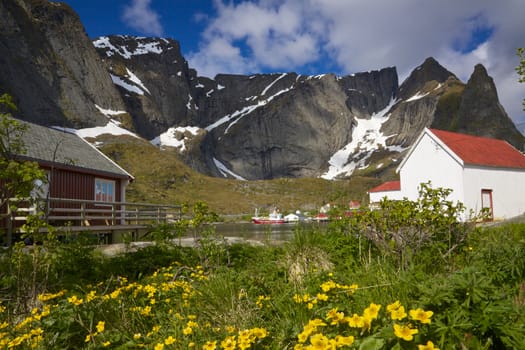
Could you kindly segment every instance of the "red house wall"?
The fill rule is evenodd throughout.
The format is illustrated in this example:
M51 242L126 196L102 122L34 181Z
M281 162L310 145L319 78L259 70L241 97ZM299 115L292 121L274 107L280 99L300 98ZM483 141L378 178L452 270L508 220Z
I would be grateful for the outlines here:
M69 171L61 169L54 169L49 171L49 185L50 197L57 198L79 199L90 200L94 200L95 196L95 178L101 178L115 181L115 201L122 201L121 184L122 179L118 179L90 174Z

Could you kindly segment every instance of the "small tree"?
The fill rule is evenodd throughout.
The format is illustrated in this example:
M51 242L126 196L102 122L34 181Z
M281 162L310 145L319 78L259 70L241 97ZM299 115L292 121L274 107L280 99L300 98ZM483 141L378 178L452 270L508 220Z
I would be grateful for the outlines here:
M518 67L516 67L516 70L519 76L520 76L518 80L519 82L524 83L525 81L525 48L517 48L517 53L520 58L520 63ZM525 109L525 98L523 101L524 111Z
M455 203L447 199L452 190L440 188L433 189L430 183L421 183L419 191L419 198L415 201L404 199L398 201L383 199L378 210L366 210L354 218L353 226L355 230L366 239L370 240L382 255L386 257L391 256L395 258L401 268L407 265L414 257L423 252L430 251L433 256L445 259L463 243L473 226L470 222L463 221L466 210L465 206L459 202Z
M27 152L23 140L23 135L27 127L15 119L12 118L11 111L16 111L16 107L9 95L3 94L0 98L0 204L0 214L5 215L7 211L8 204L12 211L16 210L16 202L11 202L10 199L15 198L28 198L35 185L35 180L46 181L44 170L40 169L37 163L26 161L20 158ZM8 237L9 244L12 237Z

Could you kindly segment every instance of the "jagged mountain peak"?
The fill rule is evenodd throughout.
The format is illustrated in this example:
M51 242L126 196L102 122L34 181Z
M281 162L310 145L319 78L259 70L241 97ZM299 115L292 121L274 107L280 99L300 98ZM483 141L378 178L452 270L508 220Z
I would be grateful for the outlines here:
M436 60L429 56L421 65L414 69L406 80L400 85L398 97L402 99L407 99L423 91L424 85L431 81L435 81L439 83L443 83L451 77L458 79L455 74L449 71Z
M479 63L475 65L474 70L469 79L467 83L467 87L470 86L477 86L477 88L483 89L483 93L487 94L488 93L492 95L492 98L498 99L496 87L492 78L488 74L487 69L481 64Z
M464 91L461 98L461 103L458 110L457 121L456 125L457 131L475 135L505 139L519 149L521 149L525 141L525 137L517 130L514 124L503 108L499 101L496 87L493 80L489 75L485 67L481 64L477 64L465 87Z

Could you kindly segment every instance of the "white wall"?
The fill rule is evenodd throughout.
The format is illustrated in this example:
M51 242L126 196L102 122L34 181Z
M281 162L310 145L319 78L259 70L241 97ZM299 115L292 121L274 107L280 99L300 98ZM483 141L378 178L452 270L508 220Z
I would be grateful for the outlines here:
M401 193L401 191L397 191L393 190L395 191L389 191L371 192L369 193L369 197L370 203L375 203L379 202L385 197L386 197L390 200L399 200L403 199L403 197Z
M471 166L467 166L464 173L465 193L465 204L467 208L472 209L477 213L481 210L482 206L481 199L481 189L488 189L492 190L493 211L495 220L502 219L506 219L525 213L525 171L521 170L490 168L484 168Z
M464 195L463 182L462 165L452 157L450 153L438 143L431 138L428 134L424 134L416 146L404 161L400 169L401 189L402 196L406 197L410 200L416 200L419 196L419 188L421 183L425 183L431 181L432 188L446 188L454 190L448 199L455 202L458 201L464 203L463 196Z

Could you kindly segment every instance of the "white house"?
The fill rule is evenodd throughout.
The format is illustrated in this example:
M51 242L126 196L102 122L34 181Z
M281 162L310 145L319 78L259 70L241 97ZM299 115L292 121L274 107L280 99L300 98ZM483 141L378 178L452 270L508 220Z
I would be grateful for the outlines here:
M377 200L377 195L385 196L390 199L406 198L410 200L417 200L419 193L419 188L421 183L431 182L433 188L447 188L452 190L449 200L458 201L464 204L469 212L479 213L482 208L489 208L493 219L505 219L525 213L525 157L522 153L505 141L433 129L425 129L414 143L397 169L400 176L400 185L398 190L370 193L370 201Z
M371 204L380 202L384 197L386 197L392 200L399 200L403 199L400 189L400 181L389 181L381 184L369 190L369 196L370 200L369 200Z

